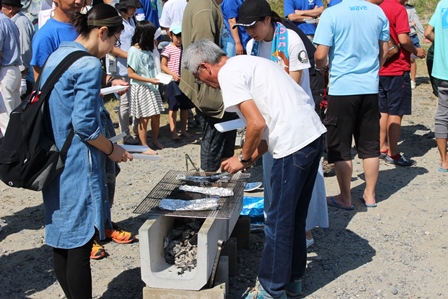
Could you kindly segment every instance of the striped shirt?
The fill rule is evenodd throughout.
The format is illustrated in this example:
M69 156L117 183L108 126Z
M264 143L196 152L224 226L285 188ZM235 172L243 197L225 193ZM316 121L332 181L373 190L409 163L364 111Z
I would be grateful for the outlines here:
M169 70L179 75L180 75L179 71L181 63L181 48L176 47L173 43L171 43L165 47L161 54L163 56L167 58L168 60L167 66Z

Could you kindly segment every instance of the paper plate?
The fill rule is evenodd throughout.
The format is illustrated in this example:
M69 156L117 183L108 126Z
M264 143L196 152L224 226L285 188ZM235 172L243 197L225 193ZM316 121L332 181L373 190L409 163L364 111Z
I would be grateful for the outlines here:
M132 154L133 158L136 159L145 160L149 160L156 161L161 159L162 158L158 155L154 155L140 154Z
M103 96L106 95L111 94L117 92L126 90L130 86L110 86L112 87L102 88L100 91Z
M237 119L233 120L224 122L218 123L214 125L217 130L222 133L223 132L225 132L235 130L240 128L244 128L246 126L245 122L241 119Z
M131 153L142 153L147 150L148 150L148 147L140 145L129 145L123 144L119 146L123 147L126 151L127 151Z
M312 18L314 19L307 19L305 22L309 24L315 24L319 22L319 20L317 19Z
M156 79L158 79L160 83L165 84L165 85L170 83L172 81L173 77L170 75L163 73L159 73L156 77Z

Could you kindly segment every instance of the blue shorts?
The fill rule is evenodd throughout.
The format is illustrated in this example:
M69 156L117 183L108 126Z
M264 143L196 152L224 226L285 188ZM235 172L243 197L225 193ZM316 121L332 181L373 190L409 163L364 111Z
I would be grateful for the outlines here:
M189 109L194 108L194 106L190 99L183 93L182 93L178 87L174 86L179 84L173 81L166 85L166 95L168 102L168 110L172 111L185 110ZM176 95L176 90L181 92L179 93L181 94Z
M415 47L420 48L421 48L420 43L418 42L420 42L419 38L417 34L414 34L409 36L411 40Z
M412 98L410 82L410 76L409 71L405 71L402 76L380 76L379 93L379 109L381 113L386 113L390 115L401 116L406 115L410 115L412 110Z

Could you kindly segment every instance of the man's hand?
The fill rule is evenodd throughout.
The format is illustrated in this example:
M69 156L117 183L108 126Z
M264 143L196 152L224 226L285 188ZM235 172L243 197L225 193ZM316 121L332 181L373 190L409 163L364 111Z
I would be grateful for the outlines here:
M416 56L420 58L424 58L426 57L426 53L424 49L422 48L417 48L417 52Z
M236 51L236 55L240 55L244 54L244 51L243 47L241 43L236 43L235 46Z
M232 174L233 174L249 166L250 165L246 165L240 162L237 156L234 156L225 160L221 163L221 171L226 171Z

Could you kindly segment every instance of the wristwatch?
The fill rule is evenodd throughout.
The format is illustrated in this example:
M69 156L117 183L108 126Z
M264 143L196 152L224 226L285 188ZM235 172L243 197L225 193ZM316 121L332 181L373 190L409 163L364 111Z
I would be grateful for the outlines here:
M244 164L249 163L251 160L251 158L247 159L243 159L242 152L240 152L238 156L239 163L240 162Z

